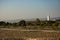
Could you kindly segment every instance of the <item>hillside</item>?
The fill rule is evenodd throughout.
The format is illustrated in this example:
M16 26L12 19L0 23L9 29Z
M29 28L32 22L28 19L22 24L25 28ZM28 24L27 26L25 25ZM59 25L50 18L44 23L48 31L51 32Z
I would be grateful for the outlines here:
M18 22L22 20L30 21L35 20L37 19L35 18L27 18L25 19L21 19L9 20L5 20L5 22ZM60 17L53 17L55 18L50 18L50 20L55 20L53 19L59 20L60 18ZM43 21L47 19L48 18L38 18Z

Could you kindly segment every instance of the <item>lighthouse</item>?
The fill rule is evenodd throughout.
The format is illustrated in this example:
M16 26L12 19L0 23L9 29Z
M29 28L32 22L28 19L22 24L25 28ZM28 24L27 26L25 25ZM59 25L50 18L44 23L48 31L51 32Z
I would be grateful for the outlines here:
M47 21L50 21L50 16L47 16Z

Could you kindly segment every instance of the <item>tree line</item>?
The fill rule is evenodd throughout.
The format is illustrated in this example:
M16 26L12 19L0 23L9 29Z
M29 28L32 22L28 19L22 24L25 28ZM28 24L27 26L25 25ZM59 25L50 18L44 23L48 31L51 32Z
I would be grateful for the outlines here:
M8 26L19 27L17 26L21 27L32 26L36 26L37 27L38 26L43 27L50 26L56 28L60 28L60 23L59 23L56 21L41 21L38 17L36 20L32 21L28 21L22 20L18 22L12 23L1 21L0 22L0 26L5 26L3 27Z

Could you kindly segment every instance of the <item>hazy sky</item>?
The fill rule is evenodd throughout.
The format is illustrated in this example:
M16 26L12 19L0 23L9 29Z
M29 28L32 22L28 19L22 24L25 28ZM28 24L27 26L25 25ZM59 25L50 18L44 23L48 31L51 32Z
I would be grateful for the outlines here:
M52 17L60 17L60 0L0 0L0 20L8 20L19 19L24 18L22 19L27 18L42 18L40 17L44 18L48 15L50 15Z

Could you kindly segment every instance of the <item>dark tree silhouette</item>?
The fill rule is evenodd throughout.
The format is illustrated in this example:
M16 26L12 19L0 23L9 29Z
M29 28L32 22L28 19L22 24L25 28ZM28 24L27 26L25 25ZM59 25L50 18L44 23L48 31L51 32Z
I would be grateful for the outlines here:
M36 25L40 25L40 21L38 17L36 20Z
M0 26L3 25L7 24L3 21L0 21Z
M26 26L26 21L25 20L21 20L19 23L20 26Z

